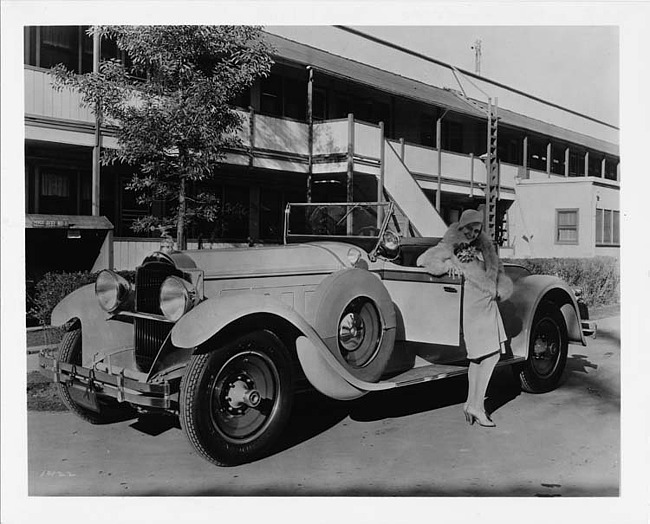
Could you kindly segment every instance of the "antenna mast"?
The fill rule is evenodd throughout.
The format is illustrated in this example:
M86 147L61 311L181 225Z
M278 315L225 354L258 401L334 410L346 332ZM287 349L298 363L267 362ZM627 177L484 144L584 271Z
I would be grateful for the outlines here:
M475 52L475 71L477 75L481 75L481 62L482 48L481 50L482 41L478 38L471 47Z

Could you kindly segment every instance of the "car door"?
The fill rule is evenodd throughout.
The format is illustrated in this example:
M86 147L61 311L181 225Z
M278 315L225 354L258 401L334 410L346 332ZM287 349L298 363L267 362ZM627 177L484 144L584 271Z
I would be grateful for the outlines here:
M387 262L379 272L382 280L390 294L396 309L398 320L397 342L411 347L415 346L419 348L418 353L426 353L428 348L429 360L448 361L462 358L465 354L460 350L463 289L462 280L446 276L438 277L430 274L423 268L401 266Z

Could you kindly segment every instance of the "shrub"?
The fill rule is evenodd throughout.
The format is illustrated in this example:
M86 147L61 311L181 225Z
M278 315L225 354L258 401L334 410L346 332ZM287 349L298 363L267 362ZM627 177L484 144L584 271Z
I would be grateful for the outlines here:
M52 272L45 274L43 278L36 284L34 296L31 309L28 313L38 320L39 324L44 325L49 325L52 310L64 297L82 286L95 282L97 274L85 271L71 273L59 272ZM134 282L135 271L119 271L118 273L128 280Z
M542 258L520 259L504 259L505 262L521 265L525 267L535 274L548 274L557 276L565 281L572 287L582 288L584 301L590 307L620 303L620 274L618 260L612 257L595 257L593 258Z

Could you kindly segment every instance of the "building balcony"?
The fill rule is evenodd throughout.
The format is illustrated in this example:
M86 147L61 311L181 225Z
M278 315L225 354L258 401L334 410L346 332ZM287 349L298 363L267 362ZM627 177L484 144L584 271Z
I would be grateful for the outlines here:
M349 163L348 154L352 152L352 161L354 172L379 175L381 147L391 147L423 189L437 190L439 172L442 192L483 198L486 185L486 167L477 156L444 151L439 154L437 149L395 140L385 141L379 126L345 119L314 122L311 162L313 175L347 171ZM54 142L92 147L94 143L94 115L90 109L82 107L80 95L68 89L54 91L48 70L25 65L25 119L27 140ZM241 111L243 125L238 133L241 143L240 147L228 153L224 161L228 164L307 174L310 166L309 126L306 122ZM550 180L560 182L566 177L530 169L525 170L520 166L502 163L500 167L500 199L515 200L515 187L520 181ZM116 142L108 128L102 132L102 147L116 147ZM615 187L620 186L618 181L596 179Z

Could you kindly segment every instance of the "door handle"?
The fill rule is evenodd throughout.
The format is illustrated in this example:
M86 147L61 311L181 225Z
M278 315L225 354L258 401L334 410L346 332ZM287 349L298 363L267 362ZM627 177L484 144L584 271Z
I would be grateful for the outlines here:
M452 293L457 293L458 291L456 288L448 286L444 286L443 289L445 292Z

